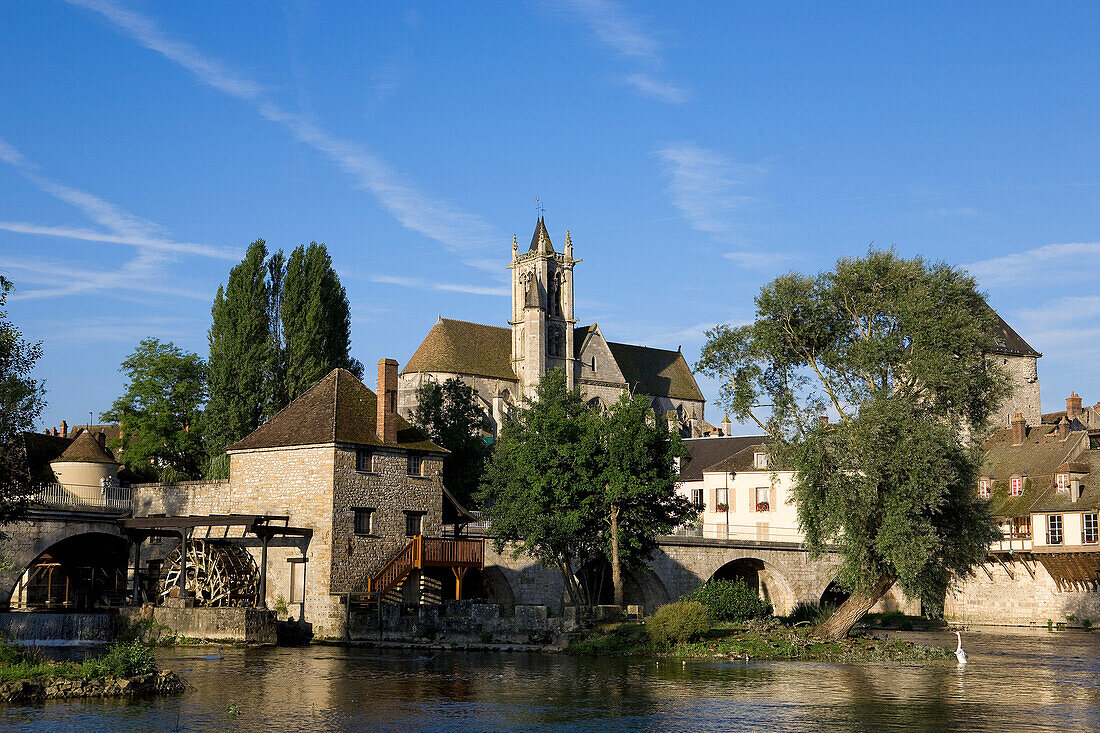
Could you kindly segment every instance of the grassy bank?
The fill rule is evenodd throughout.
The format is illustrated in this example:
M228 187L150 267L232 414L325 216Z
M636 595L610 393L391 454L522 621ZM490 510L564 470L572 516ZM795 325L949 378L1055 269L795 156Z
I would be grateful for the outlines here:
M101 679L128 678L157 671L154 655L150 647L137 641L112 645L104 654L88 658L81 662L47 660L38 647L25 647L7 643L0 644L0 682L43 679Z
M611 656L641 656L709 659L792 660L846 662L910 662L954 659L953 651L943 647L932 647L899 640L882 640L869 635L854 635L836 643L814 638L809 627L791 627L775 619L760 620L716 626L695 638L667 646L654 643L644 625L639 623L603 624L570 643L565 652L576 655Z

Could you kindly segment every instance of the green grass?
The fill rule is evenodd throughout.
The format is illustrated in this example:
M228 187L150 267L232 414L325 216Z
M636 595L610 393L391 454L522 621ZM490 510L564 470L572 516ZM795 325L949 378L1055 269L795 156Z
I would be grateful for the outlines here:
M651 643L643 625L635 623L604 624L567 645L566 653L587 656L670 656L678 658L717 658L763 660L789 660L851 662L906 662L929 661L953 658L952 650L942 647L931 647L900 640L881 640L868 636L854 635L838 642L829 642L815 638L809 628L794 628L773 620L716 626L696 640L663 649Z
M22 647L3 641L0 645L0 682L39 678L96 679L121 677L125 678L156 671L155 659L151 648L139 642L115 643L102 655L90 657L79 663L69 661L57 662L44 659L42 651L35 647Z

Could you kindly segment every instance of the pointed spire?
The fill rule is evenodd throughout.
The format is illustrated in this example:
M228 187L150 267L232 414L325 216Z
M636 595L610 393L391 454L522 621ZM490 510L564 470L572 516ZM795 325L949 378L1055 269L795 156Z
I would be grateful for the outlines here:
M550 254L555 252L543 219L540 215L533 235L529 252L536 252L540 254Z
M571 234L568 229L565 244L565 254L568 259L572 259L573 252L573 248L571 238Z
M517 257L518 253L518 243L516 234L514 232L513 236L512 251L512 260L515 261Z

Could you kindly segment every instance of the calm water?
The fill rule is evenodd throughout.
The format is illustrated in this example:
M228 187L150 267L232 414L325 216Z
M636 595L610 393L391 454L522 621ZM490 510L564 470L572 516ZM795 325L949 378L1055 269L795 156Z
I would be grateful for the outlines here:
M161 664L182 674L194 689L178 698L143 701L50 702L34 705L0 707L0 728L33 731L216 731L579 730L618 731L648 730L907 731L1031 731L1100 730L1100 633L974 632L963 634L972 661L966 667L743 662L713 663L577 659L559 655L442 652L430 659L417 653L328 647L260 650L226 649L224 661L202 661L206 648L161 651ZM920 641L954 646L954 636L921 633Z

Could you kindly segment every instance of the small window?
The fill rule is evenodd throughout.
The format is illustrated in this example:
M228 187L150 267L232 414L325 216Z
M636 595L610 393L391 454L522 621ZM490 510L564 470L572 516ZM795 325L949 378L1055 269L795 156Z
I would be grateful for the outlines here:
M728 499L729 494L728 489L715 489L715 511L720 512L726 512L730 509Z
M407 474L411 476L421 476L423 467L423 457L421 454L409 452L406 457L407 465Z
M406 536L413 537L422 535L422 523L424 512L406 511Z
M771 511L771 492L770 487L757 487L755 490L755 508L757 512L766 512Z
M1047 545L1061 545L1063 541L1062 522L1062 515L1048 515L1047 520Z
M990 479L986 478L980 478L979 481L979 496L983 498L989 498L991 491Z
M369 535L373 534L373 515L375 511L373 508L357 508L353 509L354 515L354 531L356 535Z
M754 468L761 469L767 468L767 457L766 453L760 452L755 452L754 455Z
M705 508L704 503L704 493L703 489L691 489L691 498L693 506L698 510L701 511Z
M1020 538L1031 539L1031 519L1029 515L1022 517L1016 517L1011 520L1011 532L1013 538Z
M1100 535L1098 532L1098 513L1087 513L1083 514L1082 535L1082 540L1083 544L1096 544Z
M1056 482L1057 493L1068 493L1070 486L1069 475L1066 473L1056 474Z
M356 451L356 470L359 472L374 472L374 452L369 449L359 447Z
M305 558L291 558L287 560L290 565L290 587L288 603L295 604L301 604L305 602L305 575L307 562Z
M1011 496L1020 496L1023 492L1023 477L1015 476L1010 479L1010 490Z

